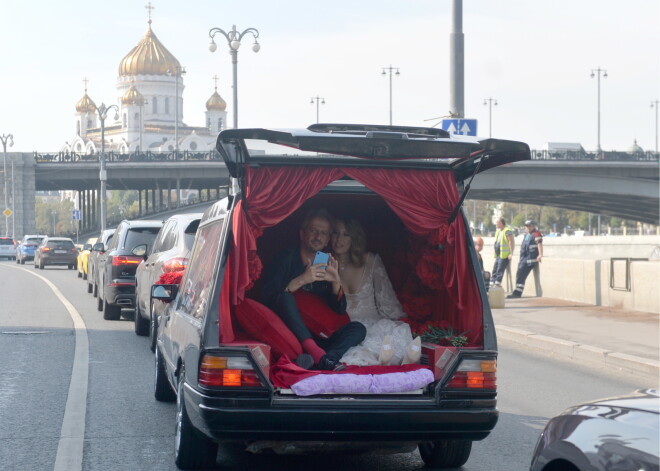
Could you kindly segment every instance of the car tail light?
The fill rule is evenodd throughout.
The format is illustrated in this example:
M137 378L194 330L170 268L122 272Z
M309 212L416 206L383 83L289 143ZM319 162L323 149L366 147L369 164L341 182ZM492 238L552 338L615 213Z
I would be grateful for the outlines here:
M74 246L71 250L72 253L77 253L77 248L75 247Z
M489 389L496 389L496 360L474 359L463 359L449 381L446 385L447 388Z
M165 273L181 271L185 270L188 264L189 259L182 257L176 257L166 261L162 266L162 271Z
M210 355L205 355L202 357L199 374L199 384L203 386L214 387L259 387L263 389L264 385L247 357L222 357Z
M51 249L48 247L42 247L41 251L42 253L49 252Z
M122 256L114 256L112 260L112 265L115 266L138 265L142 262L143 258L142 257Z

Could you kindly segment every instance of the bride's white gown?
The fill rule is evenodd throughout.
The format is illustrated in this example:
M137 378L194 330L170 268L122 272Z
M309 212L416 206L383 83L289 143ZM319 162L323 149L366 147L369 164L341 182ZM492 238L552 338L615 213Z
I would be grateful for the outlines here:
M396 365L401 364L407 347L413 339L409 324L396 320L405 316L401 306L397 298L381 259L378 255L369 253L367 259L359 289L354 293L345 292L347 300L347 312L351 320L363 323L367 329L367 334L365 339L360 345L353 347L346 352L340 361L352 365L366 366L379 364L379 355L384 335L390 335L394 352L392 359L389 364Z

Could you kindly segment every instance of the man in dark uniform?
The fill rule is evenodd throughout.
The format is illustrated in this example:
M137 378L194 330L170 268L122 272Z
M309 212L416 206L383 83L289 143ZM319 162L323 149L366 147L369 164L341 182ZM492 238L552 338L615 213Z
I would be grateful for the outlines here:
M318 296L337 314L343 314L346 310L346 300L338 273L338 262L331 256L326 264L312 264L317 251L323 251L330 239L332 223L330 215L324 210L312 210L301 224L300 235L300 245L279 253L264 271L261 295L263 303L272 309L282 320L300 342L304 353L294 360L300 367L337 371L345 367L338 361L348 349L361 343L366 335L366 327L358 322L350 322L342 326L327 339L315 339L303 321L293 293L300 289Z
M542 261L543 252L542 239L542 234L536 227L536 222L532 220L525 221L526 233L520 248L520 258L516 276L516 289L506 298L520 298L524 289L526 278L536 265Z

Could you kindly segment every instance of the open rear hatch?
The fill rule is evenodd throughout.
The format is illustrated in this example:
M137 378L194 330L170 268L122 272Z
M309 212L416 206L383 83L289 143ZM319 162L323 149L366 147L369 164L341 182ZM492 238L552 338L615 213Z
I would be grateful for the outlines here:
M444 130L433 128L343 124L316 124L305 129L279 130L258 128L250 129L231 129L223 131L218 136L217 147L232 177L241 178L243 164L263 166L276 165L297 165L371 167L388 167L425 169L452 168L457 182L461 182L472 176L477 168L479 172L502 165L532 158L529 146L522 142L508 140L452 137ZM273 145L256 150L251 148L246 141L263 141ZM285 153L276 146L282 146L299 150Z

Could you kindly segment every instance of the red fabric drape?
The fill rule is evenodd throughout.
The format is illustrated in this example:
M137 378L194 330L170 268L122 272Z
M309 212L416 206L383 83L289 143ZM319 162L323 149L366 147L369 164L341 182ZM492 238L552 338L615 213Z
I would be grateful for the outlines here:
M257 255L256 240L266 228L277 224L295 211L309 198L317 193L330 182L347 175L381 195L410 231L417 235L426 237L429 244L436 246L440 244L444 247L439 255L443 281L447 292L457 308L448 312L455 313L481 313L481 301L477 285L467 259L467 244L463 219L459 217L449 227L448 220L459 198L453 173L421 170L333 168L256 168L246 167L246 191L244 201L240 202L234 215L233 225L235 246L231 256L234 271L232 275L232 303L237 304L244 298L245 292L261 274L261 263ZM446 319L450 324L469 331L471 343L482 343L482 315L468 315L458 319Z

